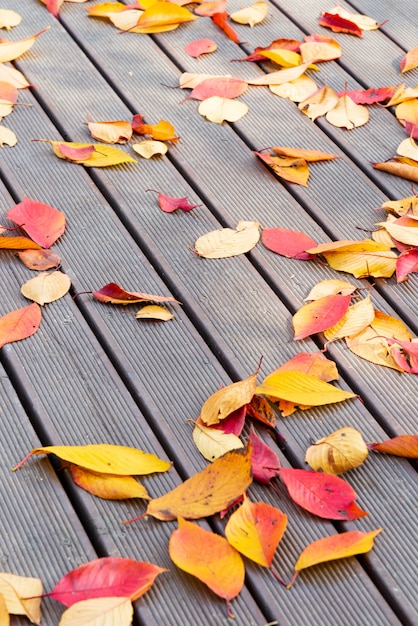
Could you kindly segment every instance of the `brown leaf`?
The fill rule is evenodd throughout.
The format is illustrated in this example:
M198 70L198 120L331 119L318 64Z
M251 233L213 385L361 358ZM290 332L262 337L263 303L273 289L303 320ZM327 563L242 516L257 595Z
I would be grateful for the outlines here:
M16 253L17 255L25 266L33 270L44 271L59 266L61 262L61 260L59 256L51 250L45 250L24 250Z

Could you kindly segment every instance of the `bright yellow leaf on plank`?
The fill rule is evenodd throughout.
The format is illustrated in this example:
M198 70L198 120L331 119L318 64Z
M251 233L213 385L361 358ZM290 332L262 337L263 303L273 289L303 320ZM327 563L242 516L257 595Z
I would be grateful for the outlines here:
M262 50L258 54L284 67L289 68L298 66L302 63L301 55L291 50L283 49L277 49Z
M339 100L339 97L335 91L330 87L323 87L303 101L299 103L298 108L304 113L313 121L329 112L330 111L335 108Z
M344 295L348 295L354 292L358 288L347 281L336 279L329 279L318 282L311 290L306 298L304 298L304 301L316 300L323 297L330 295L334 295L339 294Z
M240 24L247 24L251 27L261 22L266 16L268 12L268 3L260 0L251 5L251 6L240 10L231 14L230 17L232 20Z
M211 462L219 458L228 452L234 450L245 447L240 439L234 433L226 433L222 430L208 427L201 423L197 422L195 425L192 436L196 446L204 458Z
M328 122L337 127L343 127L349 130L363 125L369 121L369 112L367 106L357 104L347 95L343 95L338 101L334 108L330 110L326 113L326 118Z
M99 141L112 144L117 143L126 143L132 138L132 127L130 123L124 120L116 120L114 121L88 122L88 128L90 133L93 138Z
M133 607L129 598L119 597L102 597L79 601L68 608L62 615L58 626L131 626L133 617Z
M94 17L103 17L107 18L111 15L117 12L122 12L127 11L127 7L125 4L115 1L117 2L108 2L100 3L96 5L85 8L89 16Z
M305 99L317 91L317 84L309 77L304 75L290 82L279 85L270 85L269 88L271 92L280 97L287 98L294 102L299 102Z
M108 444L90 444L83 446L50 446L33 449L14 469L18 469L25 461L33 455L44 454L54 454L64 461L77 465L94 472L119 475L142 475L166 471L171 468L171 463L158 458L156 455L128 447Z
M352 427L344 427L317 441L306 450L305 461L316 471L323 471L327 473L336 475L350 470L359 466L364 462L368 455L368 449L360 432Z
M418 45L413 48L414 49L409 50L405 56L401 61L401 72L403 73L410 70L414 69L418 67Z
M178 529L172 533L169 543L169 555L176 566L197 578L211 589L216 594L222 598L229 600L237 596L243 588L245 572L244 564L240 555L224 538L200 527L179 517L178 522Z
M274 156L260 152L255 152L256 156L266 163L274 172L279 177L289 182L307 187L310 173L307 161L302 158L294 158L290 157Z
M249 112L248 106L244 103L237 100L226 98L219 96L212 96L200 102L198 109L199 114L212 122L221 124L225 121L232 122L236 122Z
M389 101L383 106L388 107L397 105L408 100L412 100L418 97L418 86L413 88L409 87L405 89L405 83L402 83L397 89Z
M149 305L141 308L135 315L136 319L149 320L169 321L175 316L169 311L163 307L156 305Z
M349 308L343 319L334 326L324 331L324 335L327 341L333 341L342 338L354 336L363 331L366 327L372 323L375 313L374 307L370 299L370 294L366 298L349 307Z
M23 296L43 306L43 305L57 300L64 296L69 291L71 284L71 280L67 275L59 271L56 271L51 273L43 272L40 273L35 277L26 282L21 288L21 292Z
M318 406L342 401L347 399L357 397L354 393L341 390L313 376L298 372L279 372L269 375L256 389L256 393L265 395L278 400L283 399L299 405Z
M143 28L157 27L187 22L197 20L198 16L193 14L187 9L169 2L157 2L150 7L146 9L138 21L138 27Z
M0 573L0 593L3 597L9 614L14 615L25 615L33 624L39 624L41 617L40 607L42 590L42 582L40 579L20 576L8 573Z
M256 384L256 380L257 372L247 378L227 386L219 390L209 397L203 405L201 411L200 417L205 425L210 426L218 423L227 417L233 412L251 402L251 400L255 392Z
M116 500L121 500L133 498L150 499L146 489L132 476L122 476L107 474L102 474L95 472L91 472L79 466L70 464L69 468L73 479L76 484L83 489L92 494L103 499Z
M195 252L200 256L213 259L231 257L250 251L259 241L260 234L258 222L239 221L236 230L226 228L213 231L202 236L195 242Z
M0 147L3 147L4 145L8 145L9 147L13 147L17 144L18 140L16 134L12 130L0 125Z
M0 63L2 63L15 60L26 52L32 47L35 42L37 37L50 28L48 27L39 32L33 36L23 40L15 41L10 41L4 40L0 41Z
M246 449L229 452L209 465L202 471L194 475L171 491L160 497L150 501L146 513L158 519L165 521L173 520L177 517L183 517L189 519L197 519L212 515L221 511L243 494L252 482L251 471L251 448L249 445Z
M243 504L232 514L225 528L225 534L228 541L234 548L248 558L265 567L271 566L275 551L286 529L287 523L287 516L278 509L264 502L252 503L245 495Z
M414 195L412 196L406 197L396 201L390 201L384 202L381 206L381 208L392 212L399 216L402 216L410 212L413 216L418 216L418 195Z
M132 145L133 150L143 158L149 159L156 155L164 155L167 153L168 149L167 145L161 141L149 140L145 140L143 141Z
M293 67L263 75L256 78L245 79L249 85L261 86L278 85L289 82L298 78L307 70L310 64L308 63L304 63L296 67Z
M0 28L4 28L8 30L20 24L22 20L22 16L16 12L12 10L4 9L0 9Z

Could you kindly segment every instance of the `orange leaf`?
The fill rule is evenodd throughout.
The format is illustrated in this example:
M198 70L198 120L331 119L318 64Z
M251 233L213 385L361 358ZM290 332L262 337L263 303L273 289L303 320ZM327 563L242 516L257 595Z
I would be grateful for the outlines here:
M237 596L243 587L245 571L242 559L238 552L222 537L200 527L179 517L178 522L178 529L172 533L169 543L169 551L170 557L176 566L199 579L205 584L216 594L222 598L229 600Z
M172 520L179 516L191 519L197 519L211 515L224 509L239 496L243 494L252 481L251 474L251 445L242 451L231 451L215 461L200 472L194 475L176 488L164 495L151 501L148 506L146 513L158 519L165 521Z
M383 453L409 458L418 458L418 435L401 435L380 443L368 444L369 449Z
M140 134L147 134L151 136L155 140L176 142L179 141L179 137L176 137L174 127L170 122L164 120L160 120L156 125L141 124L133 127L134 131Z
M198 19L198 16L194 15L187 9L169 2L162 1L156 3L144 11L137 23L137 26L141 28L150 28L163 26L182 23Z
M58 266L61 262L60 257L51 250L27 250L27 249L16 253L17 255L25 266L30 269L44 271Z
M337 535L320 539L307 546L300 555L295 565L295 573L291 581L287 586L288 589L294 582L299 571L308 567L324 562L366 553L372 549L374 537L384 529L381 528L376 530L368 532L354 531L345 532Z
M289 182L301 185L307 187L307 183L309 176L309 171L307 163L304 159L292 158L273 156L259 152L255 152L255 155L265 162L270 167L271 167L277 176Z
M234 411L250 403L255 391L257 383L256 378L257 372L247 378L227 386L219 390L207 399L202 407L200 416L204 424L208 426L219 423Z
M401 72L403 73L412 69L418 68L418 45L406 53L402 59L400 63Z
M351 296L349 295L342 296L337 294L324 297L309 303L300 308L293 317L292 321L295 332L295 340L299 340L332 327L340 321L346 313L349 307Z
M27 338L34 334L38 329L40 325L42 316L40 308L38 304L34 303L30 305L11 312L0 318L0 348L9 343Z
M125 290L115 283L109 283L99 290L92 293L95 299L101 302L106 303L127 305L129 304L148 301L159 302L178 302L174 298L170 297L149 294L138 292L130 292Z
M0 237L0 249L5 249L24 250L28 249L35 250L40 250L41 246L30 239L25 237Z
M121 500L131 498L140 498L150 500L149 496L144 486L139 483L131 476L123 476L104 474L89 471L81 467L70 464L69 468L74 482L80 487L86 491L100 498L112 500Z
M228 541L233 547L248 558L265 567L271 566L275 551L285 531L287 524L287 516L278 509L264 502L253 503L244 495L243 505L232 514L225 528L225 534Z
M235 43L239 44L239 36L233 28L227 21L230 16L228 12L224 11L222 12L216 12L211 15L213 21L215 25L223 31L227 36L230 39Z
M316 353L310 353L302 352L293 357L278 368L271 374L282 372L299 372L313 376L323 381L328 382L339 379L338 371L335 363L332 361L326 358L322 352Z
M374 163L372 164L374 168L385 172L394 175L410 180L414 182L418 182L418 166L405 162L405 158L395 158L391 160L379 163Z
M280 156L285 156L293 158L303 159L308 162L314 162L321 161L332 160L339 157L335 155L327 153L317 150L311 150L303 149L281 146L274 146L270 149Z

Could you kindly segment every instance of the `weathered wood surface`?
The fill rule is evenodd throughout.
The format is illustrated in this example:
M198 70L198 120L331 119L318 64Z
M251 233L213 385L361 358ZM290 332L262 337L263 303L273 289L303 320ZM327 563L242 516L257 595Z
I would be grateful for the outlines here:
M314 125L291 102L275 97L264 88L250 89L243 97L251 111L236 125L212 125L198 115L196 102L179 103L184 93L167 87L176 85L182 70L256 77L263 71L253 64L228 62L277 37L297 37L320 30L316 23L322 2L273 2L267 21L253 29L235 27L246 44L235 46L205 18L160 36L121 35L107 22L87 18L82 5L65 3L57 22L37 0L21 0L18 9L25 21L7 36L18 40L48 25L52 26L16 64L35 87L19 98L34 107L17 106L5 124L17 132L19 144L1 152L1 224L8 209L26 195L58 207L67 216L68 229L57 245L75 293L99 288L112 280L132 290L170 294L182 302L172 323L143 325L125 311L101 305L85 295L72 300L70 295L44 308L41 330L31 339L3 347L2 458L3 508L1 514L4 571L41 576L49 590L62 573L98 555L121 555L154 562L169 569L136 605L136 624L228 624L223 602L171 563L166 550L169 536L176 524L147 520L125 528L119 522L145 510L142 504L104 502L73 487L65 478L60 482L48 462L33 459L14 476L8 469L37 444L104 442L131 445L172 459L175 469L146 481L152 496L160 495L206 465L193 443L187 418L196 418L204 400L220 386L251 374L263 354L262 375L302 350L315 351L320 344L310 340L293 342L290 318L315 282L338 274L331 269L276 256L259 246L247 256L211 261L198 258L188 250L199 235L224 225L234 226L239 219L258 219L262 225L297 228L320 240L361 237L356 226L369 228L384 215L373 210L385 200L410 195L410 183L373 170L368 162L390 158L405 135L391 112L374 106L368 125L347 133L320 121ZM368 557L337 562L307 571L290 592L281 588L268 571L249 565L246 588L232 604L237 624L359 624L365 615L369 624L418 624L416 516L418 485L416 470L408 461L377 455L347 476L369 517L341 526L366 530L385 527ZM359 394L363 399L299 413L279 423L287 441L281 456L283 463L304 467L304 449L314 440L348 424L360 429L367 441L416 431L417 379L364 362L336 343L327 350L342 372L340 385ZM151 124L162 118L172 121L181 139L166 158L92 171L55 158L47 144L33 143L30 138L90 141L85 119L128 119L139 111ZM388 85L400 81L397 62L411 44L410 28L404 33L403 9L381 32L367 33L363 40L337 34L345 52L340 62L321 65L319 85L325 80L336 89ZM274 560L274 567L289 579L297 555L311 540L336 532L332 524L313 517L292 504L279 484L282 496L254 484L249 493L282 508L290 516L290 526ZM275 144L324 149L342 158L313 168L309 189L282 184L252 155L252 150ZM371 295L376 307L400 317L417 333L417 278L413 275L406 285L378 279ZM2 251L1 315L26 303L19 286L33 275L12 256ZM191 214L163 215L148 187L204 204ZM184 44L203 36L215 38L219 51L198 61L184 55ZM53 601L46 601L42 624L56 625L60 610ZM389 17L390 3L381 3L378 16L364 0L357 7L379 19ZM410 86L416 83L417 71L404 76ZM213 518L210 525L221 533L222 523ZM14 0L4 0L2 7L16 9Z

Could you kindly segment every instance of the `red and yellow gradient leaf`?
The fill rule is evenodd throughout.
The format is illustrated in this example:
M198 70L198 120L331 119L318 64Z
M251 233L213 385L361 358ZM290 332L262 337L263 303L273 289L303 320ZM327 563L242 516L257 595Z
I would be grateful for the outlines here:
M309 260L316 257L305 252L307 248L313 247L316 243L313 239L304 233L283 228L263 228L261 238L263 245L273 252L288 258L295 258L301 260Z
M368 444L369 449L379 452L408 458L418 458L418 435L401 435L385 441L384 442Z
M91 293L95 299L102 303L106 303L126 305L141 302L151 301L154 302L177 302L174 298L170 297L148 294L140 292L130 292L125 290L115 283L109 283L99 290Z
M36 333L40 325L42 317L41 309L38 304L34 303L28 306L18 309L7 314L0 318L0 348L7 344L27 338Z
M322 332L336 325L346 314L350 304L351 299L350 295L341 295L337 294L324 297L309 303L300 308L293 317L292 322L295 333L295 340L302 339L316 333Z
M265 567L271 567L275 551L286 529L287 523L287 516L278 509L264 502L252 503L245 495L243 503L231 516L225 528L225 534L228 541L235 549L248 558Z
M208 426L218 423L236 410L250 403L255 392L257 381L257 372L247 378L227 386L221 389L216 392L206 400L202 407L200 416L204 424Z

